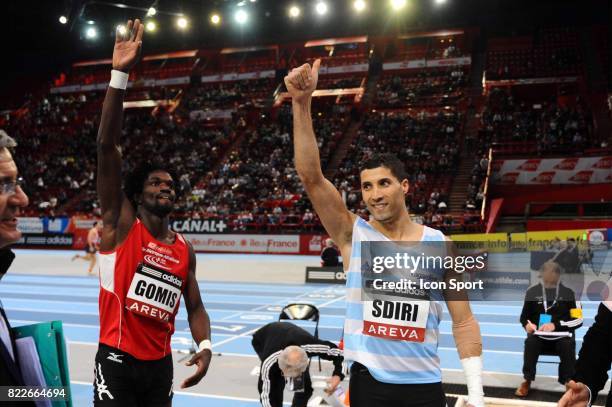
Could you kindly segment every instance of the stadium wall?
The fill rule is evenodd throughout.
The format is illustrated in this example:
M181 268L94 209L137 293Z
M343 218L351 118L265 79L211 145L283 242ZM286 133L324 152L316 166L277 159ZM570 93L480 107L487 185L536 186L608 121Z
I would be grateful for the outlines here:
M608 201L612 200L612 188L607 184L560 185L493 185L490 185L490 196L492 199L497 198L504 198L503 205L501 211L501 216L521 216L525 214L525 208L528 203L533 202L554 202L558 203L569 202L587 202Z
M327 235L315 232L282 234L252 233L242 233L224 228L225 233L221 232L219 226L224 224L222 220L209 220L206 224L201 221L197 225L218 233L182 233L192 244L197 252L208 253L278 254L303 255L319 255L323 247L323 243ZM612 234L612 220L592 221L531 221L534 229L524 233L500 233L458 234L449 236L455 241L468 242L476 249L483 249L493 252L506 252L514 250L536 250L558 238L562 240L572 237L578 240L588 240L594 231L599 231L598 235L609 241ZM55 249L82 249L86 246L87 232L93 225L94 219L62 218L20 218L19 224L24 236L16 246Z

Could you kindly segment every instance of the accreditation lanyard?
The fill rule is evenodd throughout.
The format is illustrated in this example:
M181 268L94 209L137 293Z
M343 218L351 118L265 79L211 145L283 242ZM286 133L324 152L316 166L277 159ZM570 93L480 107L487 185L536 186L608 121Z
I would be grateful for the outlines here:
M547 313L549 309L551 309L556 304L559 294L559 290L560 282L558 282L556 286L556 291L555 298L553 302L549 308L546 296L546 291L542 282L542 286L543 302L545 313Z

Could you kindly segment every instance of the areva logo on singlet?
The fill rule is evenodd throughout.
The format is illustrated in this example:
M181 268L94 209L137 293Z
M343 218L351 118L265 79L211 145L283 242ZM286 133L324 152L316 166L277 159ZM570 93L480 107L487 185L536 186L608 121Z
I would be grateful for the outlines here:
M391 340L400 340L416 342L424 342L426 327L429 312L430 302L426 300L418 300L396 301L377 299L371 301L363 301L363 334Z
M140 263L132 280L126 299L126 306L131 312L163 322L168 322L177 309L182 290L183 280L177 276L164 270L155 267L149 264Z

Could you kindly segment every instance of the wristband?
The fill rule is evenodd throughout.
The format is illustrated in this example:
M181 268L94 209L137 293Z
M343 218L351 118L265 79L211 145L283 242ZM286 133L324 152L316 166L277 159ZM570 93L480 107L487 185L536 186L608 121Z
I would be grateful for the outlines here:
M125 90L127 87L129 76L129 74L116 70L112 70L111 73L111 79L109 85L111 87L116 89Z
M482 361L481 357L469 357L461 360L467 383L468 397L468 404L471 404L476 407L484 407L484 395L482 381Z
M208 339L204 339L206 340L201 341L198 347L198 352L200 352L204 350L212 350L212 344L210 340Z

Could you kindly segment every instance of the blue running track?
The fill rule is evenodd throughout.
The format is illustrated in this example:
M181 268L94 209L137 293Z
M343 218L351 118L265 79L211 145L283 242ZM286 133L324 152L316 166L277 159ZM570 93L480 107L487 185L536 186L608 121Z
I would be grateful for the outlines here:
M341 337L344 313L344 288L340 286L303 284L298 285L282 284L237 283L201 281L202 297L211 319L214 351L226 354L255 355L250 344L251 338L249 333L258 327L276 319L282 306L288 303L297 301L314 303L321 309L320 335L323 339L338 341ZM67 342L96 344L98 340L98 279L94 277L78 277L8 274L0 285L0 296L11 322L14 326L52 320L63 320ZM524 332L518 321L522 304L518 302L474 302L471 307L480 323L483 336L484 358L484 371L514 374L521 374ZM191 394L177 393L174 402L175 406L205 405L210 407L221 406L257 406L257 402L228 397L210 396L195 396ZM439 350L443 369L461 369L451 330L450 318L446 310L440 328L441 332ZM187 349L191 342L185 309L181 308L176 321L176 331L171 346L176 349ZM92 387L87 383L76 382L72 384L76 406L91 406ZM583 334L592 323L597 307L597 303L583 303L585 320L584 327L577 331L577 350L581 347ZM556 376L556 365L539 364L538 375ZM308 328L312 323L304 323Z

